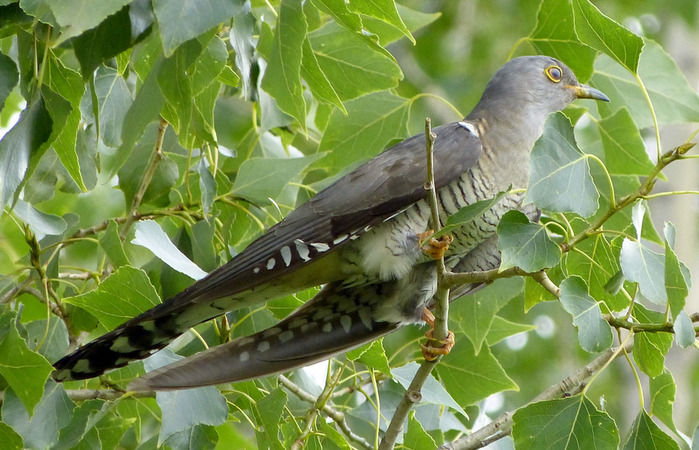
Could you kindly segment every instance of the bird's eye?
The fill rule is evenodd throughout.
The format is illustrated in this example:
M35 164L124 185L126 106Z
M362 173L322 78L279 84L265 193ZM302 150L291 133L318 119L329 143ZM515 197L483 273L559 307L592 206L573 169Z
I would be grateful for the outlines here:
M548 78L552 81L556 83L560 82L562 78L562 71L560 67L556 65L551 65L545 69L545 73L547 77Z

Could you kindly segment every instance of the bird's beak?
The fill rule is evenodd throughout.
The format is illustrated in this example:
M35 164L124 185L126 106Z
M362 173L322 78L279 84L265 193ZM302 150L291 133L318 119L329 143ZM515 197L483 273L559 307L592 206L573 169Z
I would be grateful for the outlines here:
M610 100L604 93L596 89L586 85L580 85L574 86L570 85L569 87L574 91L577 98L582 99L592 99L604 101L609 102Z

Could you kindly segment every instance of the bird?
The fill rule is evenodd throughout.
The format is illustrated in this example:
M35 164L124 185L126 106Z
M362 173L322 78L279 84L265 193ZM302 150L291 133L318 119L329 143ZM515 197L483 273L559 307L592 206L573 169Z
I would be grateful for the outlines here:
M425 140L423 133L398 143L343 176L283 218L232 259L186 289L55 362L52 376L57 382L91 378L157 352L191 327L231 311L316 286L324 286L314 297L276 325L249 336L238 338L152 371L131 382L129 390L170 390L248 380L312 364L373 340L406 324L423 323L437 288L438 271L434 258L426 254L422 241L429 234L430 210L425 188L427 178ZM538 218L538 210L523 204L528 177L529 154L544 128L547 117L577 99L610 100L603 92L579 82L570 68L555 58L539 55L513 58L493 74L475 108L462 120L436 127L433 170L439 215L442 222L465 206L508 192L479 216L451 231L449 246L441 246L447 270L458 271L488 270L499 267L496 228L505 212L515 209L527 211L531 218ZM455 289L451 296L467 294L480 286L468 285Z

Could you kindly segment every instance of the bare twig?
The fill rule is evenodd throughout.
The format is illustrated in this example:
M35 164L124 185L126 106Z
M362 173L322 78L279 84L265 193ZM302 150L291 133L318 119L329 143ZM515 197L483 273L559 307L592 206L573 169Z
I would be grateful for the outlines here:
M336 410L325 404L322 408L323 413L332 419L339 427L345 435L357 444L364 448L372 448L371 444L361 437L352 432L345 420L344 414ZM281 385L300 399L307 402L315 404L318 400L318 398L307 392L283 375L279 375L278 379Z

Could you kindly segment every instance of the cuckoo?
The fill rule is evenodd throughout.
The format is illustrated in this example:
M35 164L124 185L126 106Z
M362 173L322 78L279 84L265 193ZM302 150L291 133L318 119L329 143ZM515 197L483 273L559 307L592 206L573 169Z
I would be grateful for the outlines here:
M436 261L424 253L420 238L429 227L430 208L424 187L426 179L425 137L419 134L393 146L341 178L296 209L225 264L180 293L96 339L55 363L54 379L61 381L90 378L147 356L160 349L193 326L229 311L323 284L321 291L280 323L258 333L225 343L144 375L128 387L135 390L174 389L244 380L284 371L319 361L377 338L405 324L422 323L437 287ZM542 55L514 58L497 71L487 85L478 104L464 120L435 128L434 173L438 207L442 221L468 204L489 199L513 186L519 193L507 193L482 214L452 232L453 239L444 255L447 268L456 271L489 270L500 265L495 232L501 216L510 209L524 209L522 189L528 182L529 154L550 113L563 109L575 99L609 100L601 91L579 83L572 71L559 60ZM453 295L468 293L477 286L461 286Z

